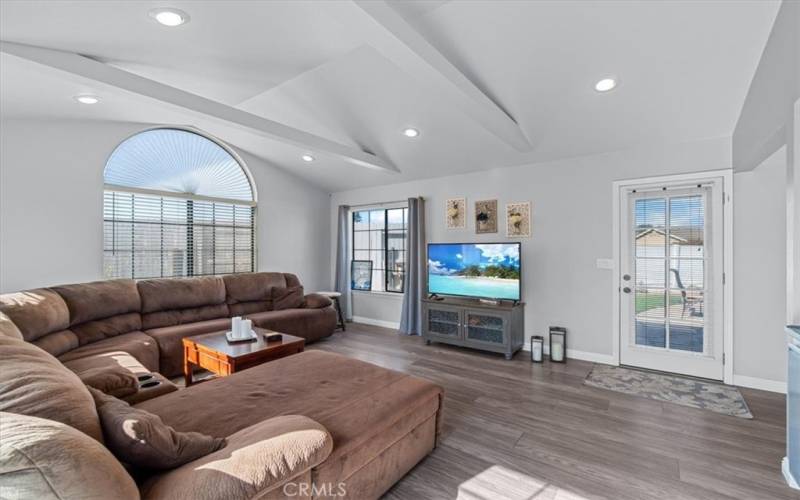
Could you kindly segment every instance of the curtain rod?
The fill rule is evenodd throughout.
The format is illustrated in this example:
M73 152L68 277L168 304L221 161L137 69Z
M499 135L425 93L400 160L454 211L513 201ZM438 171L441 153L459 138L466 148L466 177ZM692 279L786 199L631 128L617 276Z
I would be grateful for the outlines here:
M366 203L355 205L349 205L350 209L357 208L366 207L379 206L383 206L392 204L403 203L407 202L408 198L400 200L388 201L373 203ZM423 199L422 196L418 198Z

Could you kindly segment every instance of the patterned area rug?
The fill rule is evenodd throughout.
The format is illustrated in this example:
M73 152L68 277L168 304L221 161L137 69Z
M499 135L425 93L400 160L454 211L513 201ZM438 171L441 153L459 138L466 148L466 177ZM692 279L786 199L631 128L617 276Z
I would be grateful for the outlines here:
M750 419L754 418L738 388L681 377L605 365L595 365L585 380L586 385L643 397L712 411L723 414Z

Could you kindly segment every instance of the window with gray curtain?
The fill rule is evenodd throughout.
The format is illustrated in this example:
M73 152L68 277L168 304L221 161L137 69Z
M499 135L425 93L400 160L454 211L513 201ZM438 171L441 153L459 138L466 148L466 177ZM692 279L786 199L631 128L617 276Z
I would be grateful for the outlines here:
M406 242L408 210L404 207L396 208L359 210L352 213L353 240L352 249L352 260L371 260L373 264L372 291L383 291L397 293L403 293L404 289L406 266Z
M195 276L255 271L256 267L255 238L255 221L256 207L252 186L244 168L232 154L218 143L191 131L176 129L153 129L134 135L119 145L106 165L103 215L104 225L104 274L106 278L141 278Z

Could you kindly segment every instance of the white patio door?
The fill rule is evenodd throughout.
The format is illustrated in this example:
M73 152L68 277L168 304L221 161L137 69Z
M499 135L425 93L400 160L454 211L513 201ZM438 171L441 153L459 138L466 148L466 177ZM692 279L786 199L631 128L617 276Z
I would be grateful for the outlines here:
M723 203L722 180L711 180L686 184L627 186L620 191L620 316L620 364L717 380L723 380L723 337L724 331L723 308Z

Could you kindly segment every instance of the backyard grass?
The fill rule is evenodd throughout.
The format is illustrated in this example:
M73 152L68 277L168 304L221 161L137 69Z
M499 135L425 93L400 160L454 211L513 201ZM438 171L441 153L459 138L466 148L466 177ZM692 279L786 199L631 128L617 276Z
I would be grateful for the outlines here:
M661 308L665 307L665 293L654 293L650 294L646 293L637 293L635 300L635 306L636 314L655 308ZM670 294L670 305L681 304L682 299L680 294Z

